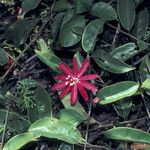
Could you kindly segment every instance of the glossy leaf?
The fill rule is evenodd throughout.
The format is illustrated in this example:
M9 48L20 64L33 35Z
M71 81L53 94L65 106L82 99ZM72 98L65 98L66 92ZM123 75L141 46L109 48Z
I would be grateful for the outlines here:
M145 56L145 57L142 61L140 65L139 72L141 77L141 81L143 82L147 79L150 78L150 66L149 68L150 64L150 61L148 56Z
M17 46L26 42L31 32L34 28L38 21L38 19L34 18L28 18L24 19L17 21L8 28L8 30L6 30L5 35L6 39L9 41L13 41L14 45Z
M54 11L58 12L68 10L66 9L71 9L72 7L71 3L70 3L66 0L60 0L56 1L56 3L54 5L53 11Z
M62 47L69 47L74 45L78 43L81 39L81 35L79 35L73 32L72 29L75 27L79 27L83 28L85 25L85 21L86 21L84 17L85 16L78 16L80 15L74 17L65 24L63 26L60 31L59 38L60 43Z
M36 141L36 138L40 137L39 136L34 134L30 132L26 133L25 133L17 135L10 139L6 144L3 149L4 150L18 150L25 145L33 141Z
M38 43L39 47L40 50L35 50L36 55L41 61L47 65L53 70L57 72L59 72L59 70L58 65L63 62L52 52L53 51L49 49L47 45L44 41L45 40L40 39Z
M6 51L0 47L0 66L5 65L9 60L9 59L8 55Z
M150 90L150 78L147 79L143 82L141 86L142 88Z
M135 20L135 1L133 0L118 0L118 4L117 6L119 18L122 25L126 30L130 31L132 28L134 24Z
M139 50L135 49L136 47L135 43L128 43L126 44L125 44L121 46L120 46L113 50L111 54L112 54L112 56L120 60L125 61L130 58L132 58L136 53L137 55L138 51Z
M104 22L99 19L95 19L97 20L92 21L85 27L82 37L82 46L84 50L88 53L91 53L94 49L97 39L98 34L102 33L103 32L103 28Z
M118 127L114 128L104 132L102 133L107 137L113 139L127 141L131 141L135 142L144 143L150 144L150 133L145 132L141 130L132 128L124 127Z
M76 0L76 9L75 7L76 11L76 14L78 14L89 11L92 4L93 4L93 0L87 0L89 1L85 0Z
M3 131L4 127L5 126L0 125L0 133Z
M149 14L147 8L145 8L142 10L137 14L135 24L132 32L134 36L135 36L140 39L141 38L145 36L148 26L149 22Z
M61 140L67 142L71 144L82 144L84 140L81 135L79 131L76 128L76 127L69 123L65 121L58 120L55 118L44 118L37 121L29 128L29 132L31 132L35 134L33 135L41 136L45 137L50 138Z
M102 20L104 21L108 21L117 19L117 14L115 10L110 4L103 2L98 2L94 4L91 8L91 14L94 16L98 17Z
M71 124L75 125L75 126L79 124L86 119L82 117L84 116L81 115L76 111L72 109L64 109L60 111L59 115L58 115L60 120L63 121L69 122Z
M22 3L22 14L23 16L29 11L34 9L38 6L41 1L42 0L30 0L30 2L27 0L23 0Z
M92 56L93 60L98 64L98 66L110 72L114 73L119 74L123 73L128 72L135 69L136 68L134 68L114 57L113 57L109 54L102 50L98 50L94 52Z
M133 96L137 91L139 87L139 84L135 82L131 81L123 81L125 82L121 82L114 84L113 84L109 86L107 86L103 88L98 91L97 96L100 100L100 104L107 104L112 103L116 101L120 100L127 97Z
M29 108L29 117L31 123L32 121L32 123L37 120L45 117L50 117L52 113L51 98L48 92L43 88L41 86L37 86L37 89L36 87L34 94L35 92L35 99L34 103L36 105L32 108Z

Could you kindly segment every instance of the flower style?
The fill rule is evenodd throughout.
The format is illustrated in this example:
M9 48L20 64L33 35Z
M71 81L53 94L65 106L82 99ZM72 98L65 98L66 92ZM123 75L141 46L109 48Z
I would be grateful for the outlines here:
M61 64L60 63L59 68L63 73L63 74L56 76L56 80L58 80L62 81L56 84L52 87L52 91L53 90L63 89L62 90L60 93L60 98L64 97L65 95L71 91L70 99L70 103L71 105L75 105L77 101L78 91L86 102L87 101L89 97L85 89L87 89L96 92L97 90L97 88L93 85L86 81L97 78L99 76L96 74L82 75L86 72L89 65L89 60L87 59L84 61L80 69L78 69L77 62L76 58L74 56L73 61L73 70L71 71L69 67L68 68L65 64Z

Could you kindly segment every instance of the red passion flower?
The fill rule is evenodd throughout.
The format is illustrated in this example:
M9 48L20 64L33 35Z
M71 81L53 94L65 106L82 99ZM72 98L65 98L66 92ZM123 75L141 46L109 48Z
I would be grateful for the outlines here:
M60 64L59 67L59 68L63 73L63 74L56 76L56 80L58 80L62 81L56 84L52 87L52 90L56 90L61 89L62 91L60 93L60 98L64 97L65 95L71 91L70 99L70 103L71 105L75 105L77 101L78 91L86 102L87 101L89 97L85 89L87 89L96 92L97 90L97 88L95 86L88 82L86 81L97 78L98 76L99 75L95 74L84 75L85 71L86 72L89 65L89 60L87 59L84 61L80 69L78 69L77 62L76 58L74 56L73 61L73 70L69 70L71 69L64 64Z

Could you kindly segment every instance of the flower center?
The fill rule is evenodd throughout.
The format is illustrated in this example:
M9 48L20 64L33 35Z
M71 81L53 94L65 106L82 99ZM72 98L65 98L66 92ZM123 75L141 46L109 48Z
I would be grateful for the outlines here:
M69 74L68 77L67 76L65 84L71 86L75 85L78 81L78 78L76 77L71 77Z

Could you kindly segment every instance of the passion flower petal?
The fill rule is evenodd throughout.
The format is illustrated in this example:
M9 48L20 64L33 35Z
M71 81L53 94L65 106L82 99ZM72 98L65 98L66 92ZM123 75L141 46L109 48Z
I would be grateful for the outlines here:
M52 88L53 91L56 90L64 88L66 86L65 82L62 82L55 84Z
M69 70L69 66L68 68L65 64L60 64L59 66L60 70L61 70L67 75L73 76L72 75L72 73L70 69Z
M82 80L90 80L95 79L99 77L97 74L91 74L83 76L79 79Z
M86 71L89 65L89 60L88 59L84 61L78 73L77 77L81 77Z
M66 80L67 76L65 75L58 75L54 78L57 80Z
M62 90L59 96L61 97L59 98L63 98L70 90L70 86L68 86L63 90Z
M78 91L77 86L78 85L74 85L71 90L71 93L70 102L72 106L76 104L77 100Z
M82 86L79 85L77 86L80 93L86 102L89 98L88 95L86 91Z
M78 70L77 61L75 57L73 59L73 72L76 77Z
M98 89L93 85L88 82L84 81L80 82L79 84L85 88L93 91L96 92Z

